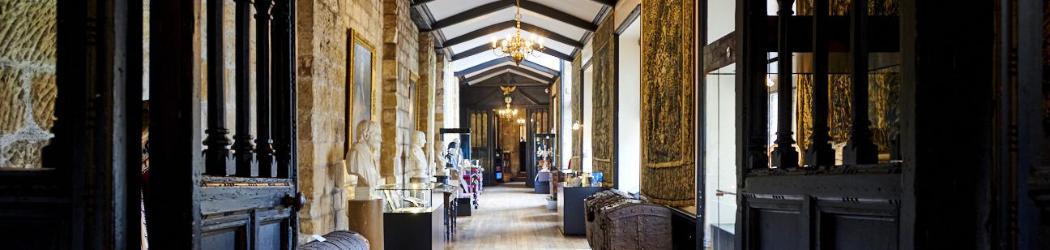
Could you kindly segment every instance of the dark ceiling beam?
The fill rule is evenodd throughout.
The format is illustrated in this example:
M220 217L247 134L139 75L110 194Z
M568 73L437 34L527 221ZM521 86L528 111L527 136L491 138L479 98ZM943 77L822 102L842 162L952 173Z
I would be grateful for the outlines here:
M551 81L554 77L545 76L539 73L527 70L523 70L519 67L511 65L506 65L486 70L486 71L475 75L471 77L464 79L464 82L470 85L471 82L475 82L481 80L485 80L488 75L499 73L506 71L524 76L542 80L547 81Z
M468 75L475 72L482 70L504 63L514 61L509 57L503 57L490 60L471 67L461 71L455 72L454 75L458 77ZM556 70L554 70L530 61L525 60L520 63L521 68L522 67L528 68L535 71L557 76L560 73Z
M472 56L480 53L487 52L492 50L491 46L486 44L487 45L481 45L462 52L453 54L450 61L454 61ZM569 56L558 51L548 47L538 52L547 54L553 56L562 60L571 61L573 58Z
M511 20L487 26L447 40L442 44L446 47L450 47L454 45L482 37L489 36L494 33L507 29L515 27L515 22ZM521 25L523 30L566 45L578 48L582 48L584 44L576 40L552 31L530 24L526 22L522 22Z
M415 7L421 5L423 5L430 2L432 2L435 0L413 0L411 6L411 7Z
M556 20L575 26L584 30L594 32L597 28L596 24L567 13L542 4L537 3L526 0L521 0L521 8L550 17Z
M509 1L501 0L476 7L453 15L435 22L431 25L431 29L426 31L441 29L472 19L476 18L513 6L515 2Z
M433 18L428 10L425 9L426 5L420 5L418 6L413 6L410 10L410 15L411 19L416 25L419 30L426 30L430 29L430 26L432 22Z
M529 105L540 105L540 102L536 99L527 94L523 91L515 91L512 95L515 93L516 93L521 96L525 97L525 98Z
M500 0L498 1L486 4L464 11L435 22L431 25L430 29L421 31L428 31L441 29L469 20L476 18L507 8L514 7L515 3L514 0ZM549 17L553 19L579 28L588 31L593 31L597 29L597 25L588 21L548 6L525 0L521 0L521 8Z
M507 86L530 87L544 87L549 86L549 82L545 82L537 81L533 79L526 77L520 76L516 74L508 72L504 75L511 75L513 80L508 80L504 77L495 77L488 79L471 83L470 86L474 87L477 86Z
M617 0L591 0L600 4L611 7L615 7ZM425 0L428 2L434 0Z
M550 81L543 81L534 79L515 72L509 72L509 71L487 79L475 81L470 83L471 87L480 86L508 86L531 87L545 87L550 85Z

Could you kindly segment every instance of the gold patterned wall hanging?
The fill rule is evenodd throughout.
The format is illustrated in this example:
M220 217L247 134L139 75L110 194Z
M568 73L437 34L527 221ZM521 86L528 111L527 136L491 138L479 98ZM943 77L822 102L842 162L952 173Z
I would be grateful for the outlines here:
M641 126L642 150L641 193L656 203L674 206L689 206L695 204L694 116L693 69L694 23L693 0L643 0L641 51L642 56L641 85Z
M582 67L582 53L578 53L571 65L572 71L572 75L570 99L571 103L571 119L570 124L582 123L582 75L581 71ZM571 140L572 144L570 164L574 170L578 171L582 170L581 164L582 144L582 133L583 129L572 128L571 131L572 136Z
M869 72L869 118L871 123L872 139L877 146L879 154L890 154L894 147L894 142L899 135L899 109L898 105L900 80L897 66ZM831 112L829 116L829 125L832 144L845 144L851 135L852 118L852 82L849 74L829 74L829 93ZM798 134L797 141L801 152L809 148L812 142L809 140L812 133L812 122L813 74L806 74L796 78L797 93L798 93L796 114L798 118L796 130Z
M605 180L604 185L611 185L615 179L615 147L613 139L615 115L614 111L615 103L614 75L616 65L614 64L615 48L613 41L613 30L614 22L613 18L607 18L597 29L594 36L593 43L595 48L592 59L593 75L594 82L592 99L593 129L591 129L592 135L593 171L601 171L604 175Z

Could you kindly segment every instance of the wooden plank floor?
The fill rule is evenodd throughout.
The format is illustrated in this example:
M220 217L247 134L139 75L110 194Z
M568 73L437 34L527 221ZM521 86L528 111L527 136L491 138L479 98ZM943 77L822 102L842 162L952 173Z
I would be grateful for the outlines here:
M546 210L545 194L532 194L532 188L526 188L522 182L514 182L485 188L480 199L479 209L473 211L472 216L459 217L456 238L451 243L447 245L446 249L590 249L586 240L583 236L563 236L558 228L558 219L556 210Z

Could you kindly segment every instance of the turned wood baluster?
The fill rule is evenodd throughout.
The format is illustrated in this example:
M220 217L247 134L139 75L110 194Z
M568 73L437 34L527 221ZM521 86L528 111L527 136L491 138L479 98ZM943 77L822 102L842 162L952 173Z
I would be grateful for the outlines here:
M249 67L250 63L249 53L250 49L249 44L250 4L250 0L237 0L235 12L235 80L235 94L236 130L235 141L233 146L236 165L235 176L250 177L255 164L254 157L254 146L250 129L251 114L250 105Z
M768 130L767 126L768 114L768 92L766 83L767 75L767 50L761 41L765 41L765 24L766 12L766 5L764 1L746 0L737 0L737 14L746 18L737 18L740 29L738 33L737 46L742 49L743 53L735 53L738 62L745 62L736 64L736 72L745 72L738 80L737 90L745 101L743 105L737 105L737 110L746 115L746 122L743 129L746 140L744 157L746 169L768 169L769 161L767 148Z
M872 134L869 127L870 123L868 115L868 65L867 28L868 10L867 1L854 1L852 5L851 22L851 52L853 66L851 76L853 84L852 88L853 96L851 105L853 118L850 138L846 146L843 157L845 164L853 165L858 164L872 164L877 163L877 149L872 140Z
M277 177L287 178L291 176L292 162L293 139L292 132L294 117L294 108L292 100L294 93L294 70L292 61L294 48L292 46L294 41L292 27L292 11L294 0L281 0L273 7L273 33L271 37L272 47L273 98L272 103L274 116L273 117L274 144L277 163Z
M230 152L231 139L228 137L229 131L226 127L225 122L226 113L225 109L223 55L223 34L222 21L224 0L208 0L207 29L208 79L207 83L208 97L208 121L207 136L203 143L208 147L205 151L205 174L216 176L227 176L227 166L231 166L233 162Z
M792 113L793 96L792 69L792 54L789 47L788 33L789 19L792 14L791 6L794 0L779 0L778 21L778 59L777 63L778 67L778 108L776 140L776 147L773 152L773 159L772 165L780 169L794 169L798 167L798 153L792 145L796 142L792 137L792 125L791 121Z
M270 62L270 10L273 4L273 0L255 0L256 16L256 74L256 99L257 123L256 156L258 164L258 176L263 177L272 177L276 176L273 142L271 138L271 112L270 71L271 67Z
M828 50L826 42L826 25L829 9L829 0L815 0L815 4L813 20L813 65L814 69L812 95L813 100L812 109L812 121L811 146L807 149L805 161L807 165L816 167L825 166L830 166L834 164L834 151L829 143L830 139L828 123L829 108L828 73Z

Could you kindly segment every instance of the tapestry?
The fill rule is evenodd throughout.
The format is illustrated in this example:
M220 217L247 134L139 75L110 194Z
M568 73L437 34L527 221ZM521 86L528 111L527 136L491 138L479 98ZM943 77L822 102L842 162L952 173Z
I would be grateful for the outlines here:
M570 97L571 105L571 119L570 124L583 123L582 103L582 64L581 53L578 54L571 63L572 76ZM582 147L582 129L571 128L572 144L570 164L573 170L582 171L581 161Z
M607 18L596 30L593 41L594 47L592 62L594 82L592 99L593 103L593 115L592 144L593 162L592 171L602 171L605 180L603 185L611 186L616 179L615 166L615 155L616 149L614 144L615 100L616 95L615 88L615 48L613 32L614 18Z
M641 111L642 164L640 192L655 203L673 206L689 206L695 204L695 185L694 134L695 130L694 113L694 26L693 0L653 0L643 2L642 27L647 27L642 30Z

